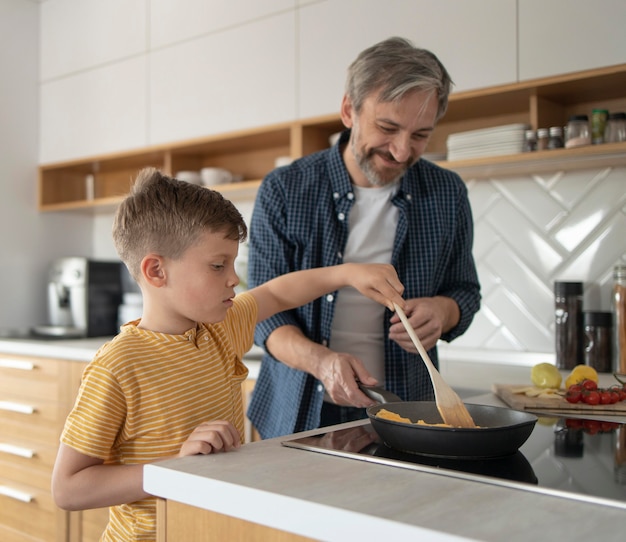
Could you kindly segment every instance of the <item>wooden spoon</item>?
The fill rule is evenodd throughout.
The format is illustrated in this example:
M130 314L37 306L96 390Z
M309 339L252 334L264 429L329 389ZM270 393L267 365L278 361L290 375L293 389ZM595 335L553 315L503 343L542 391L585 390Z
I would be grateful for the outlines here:
M457 427L474 428L476 426L472 418L464 404L458 395L445 381L435 367L422 344L408 320L402 308L394 303L394 307L411 339L423 360L428 370L434 389L436 405L444 423Z

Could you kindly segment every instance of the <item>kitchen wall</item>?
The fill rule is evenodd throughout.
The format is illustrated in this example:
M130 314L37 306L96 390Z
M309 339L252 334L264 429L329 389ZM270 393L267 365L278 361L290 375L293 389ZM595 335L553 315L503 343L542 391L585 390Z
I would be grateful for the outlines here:
M0 0L0 98L0 188L2 192L0 205L0 333L47 322L44 279L48 262L68 250L78 255L91 254L92 224L88 218L69 215L45 215L38 213L36 204L39 122L39 18L40 5L34 1L20 0ZM62 122L55 129L62 129Z
M338 112L347 65L361 49L392 34L403 35L436 52L451 72L457 91L626 62L626 5L620 0L550 0L263 0L42 0L39 9L40 30L35 33L36 15L28 24L39 39L39 162L48 163L151 145L329 113ZM611 263L624 254L624 242L611 233L624 221L624 205L613 191L624 178L624 170L563 175L555 172L511 179L467 180L476 220L476 255L485 294L484 306L470 332L455 344L459 347L548 352L552 349L551 281L566 276L606 286ZM110 238L111 214L82 217L45 214L45 220L81 222L93 257L115 257ZM580 217L593 214L585 204L591 192L601 201L613 201L578 246L563 241L575 223L585 226ZM602 266L579 265L595 246ZM66 244L73 252L86 249L81 238ZM253 201L236 201L244 214L249 217ZM32 9L31 0L0 0L0 5L25 4ZM588 294L589 302L606 305L603 294ZM29 162L31 170L27 184L34 193L34 162ZM509 210L514 210L515 229L505 220ZM25 246L33 246L34 234ZM46 257L38 255L39 267Z

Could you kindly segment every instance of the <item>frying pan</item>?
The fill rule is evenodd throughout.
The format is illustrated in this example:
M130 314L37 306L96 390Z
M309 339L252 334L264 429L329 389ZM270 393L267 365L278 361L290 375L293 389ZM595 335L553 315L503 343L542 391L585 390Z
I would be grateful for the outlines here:
M371 398L382 403L367 408L366 412L375 431L387 446L398 451L429 456L470 459L481 459L504 456L514 454L530 435L537 421L537 417L530 413L494 406L465 404L478 428L443 427L411 424L393 421L376 417L377 412L383 408L414 421L423 420L427 423L442 423L435 401L420 401L404 402L394 394L381 388L361 385L360 389Z

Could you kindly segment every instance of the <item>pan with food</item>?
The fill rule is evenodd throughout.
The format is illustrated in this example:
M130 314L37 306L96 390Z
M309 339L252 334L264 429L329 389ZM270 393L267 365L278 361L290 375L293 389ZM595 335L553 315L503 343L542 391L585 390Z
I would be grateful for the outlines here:
M465 404L477 427L473 428L448 426L444 424L434 401L413 401L405 402L387 390L361 385L361 389L370 397L380 403L365 409L375 431L387 446L398 451L440 457L471 459L482 459L492 457L499 457L514 454L530 435L537 421L537 417L532 414L505 408L485 405Z

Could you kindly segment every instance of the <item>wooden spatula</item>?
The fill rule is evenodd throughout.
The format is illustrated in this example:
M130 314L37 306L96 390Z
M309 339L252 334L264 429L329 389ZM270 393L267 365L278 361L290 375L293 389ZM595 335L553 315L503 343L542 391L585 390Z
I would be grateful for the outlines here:
M472 418L464 404L458 395L445 381L435 367L422 344L408 320L402 308L394 303L394 307L410 337L427 367L434 389L436 405L444 423L458 427L472 428L476 426Z

